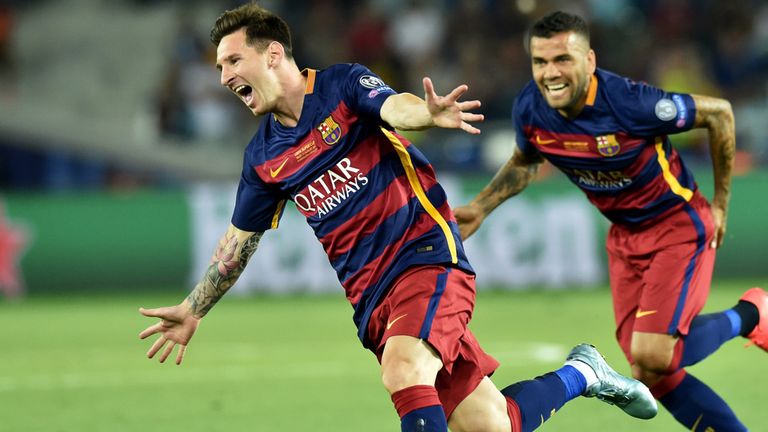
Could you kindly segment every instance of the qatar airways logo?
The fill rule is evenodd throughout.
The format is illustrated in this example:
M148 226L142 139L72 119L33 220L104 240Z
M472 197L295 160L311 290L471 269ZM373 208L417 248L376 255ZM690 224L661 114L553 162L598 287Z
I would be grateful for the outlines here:
M316 214L321 217L327 214L364 186L368 184L369 180L359 169L352 166L351 162L347 157L338 162L335 166L309 184L303 192L294 195L293 199L298 208L307 213Z

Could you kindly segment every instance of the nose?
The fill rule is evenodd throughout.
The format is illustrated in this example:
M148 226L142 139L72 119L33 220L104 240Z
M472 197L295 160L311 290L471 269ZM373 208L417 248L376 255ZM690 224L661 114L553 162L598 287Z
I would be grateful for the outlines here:
M543 73L544 78L555 78L561 75L560 71L556 66L554 63L550 62L545 65Z
M220 84L223 86L227 87L232 80L233 79L233 75L226 66L222 66L220 74Z

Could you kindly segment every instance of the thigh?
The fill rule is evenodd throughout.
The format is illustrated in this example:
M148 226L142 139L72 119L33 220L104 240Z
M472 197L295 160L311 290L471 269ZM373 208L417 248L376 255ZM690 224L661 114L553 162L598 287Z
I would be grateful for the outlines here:
M621 348L628 360L632 362L630 351L635 316L643 291L643 274L648 267L650 254L643 251L638 251L636 245L635 234L624 228L614 225L610 229L606 244L611 292L615 323L615 336Z
M703 308L709 293L715 258L715 250L709 247L714 230L708 205L704 203L685 204L684 211L678 212L663 224L657 238L661 244L643 278L644 290L636 313L635 332L660 333L671 335L687 334L691 321Z
M465 333L473 311L475 298L474 277L460 270L438 266L421 266L411 268L395 281L390 291L373 312L369 321L368 330L369 339L376 345L376 353L380 360L385 345L392 336L409 336L427 341L436 351L446 368L450 370L461 347L461 338Z
M450 368L443 368L438 372L435 385L447 418L450 418L455 409L469 396L475 392L480 384L498 368L499 362L481 348L471 331L467 329L459 342L459 351Z
M369 322L368 331L369 339L378 345L376 353L380 361L388 341L398 336L407 336L426 341L438 356L443 365L436 377L435 387L448 417L460 402L475 390L482 379L492 373L500 364L492 357L484 352L467 326L471 319L475 298L474 276L460 270L438 266L425 266L411 269L398 278L388 295L374 311Z

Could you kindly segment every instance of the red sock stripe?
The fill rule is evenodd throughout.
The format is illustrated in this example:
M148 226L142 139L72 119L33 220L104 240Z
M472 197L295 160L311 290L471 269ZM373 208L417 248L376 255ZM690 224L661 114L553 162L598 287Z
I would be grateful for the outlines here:
M428 385L415 385L398 391L392 394L391 398L401 419L407 414L418 409L430 406L441 405L436 388Z
M667 394L676 388L680 384L687 374L687 373L684 369L680 369L672 374L667 376L660 381L653 385L650 389L653 396L657 399L659 399Z
M508 415L510 419L512 428L512 432L522 432L522 421L520 409L515 401L509 397L505 397L507 403L507 407Z

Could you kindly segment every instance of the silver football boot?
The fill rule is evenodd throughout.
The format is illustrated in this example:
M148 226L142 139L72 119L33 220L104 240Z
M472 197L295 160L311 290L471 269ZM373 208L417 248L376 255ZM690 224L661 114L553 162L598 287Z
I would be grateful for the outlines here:
M642 419L649 419L654 417L658 411L657 403L648 388L642 383L634 379L626 377L618 373L609 366L603 357L594 346L587 344L580 344L572 349L566 360L572 360L584 362L593 369L599 381L589 386L583 396L588 397L595 397L611 405L615 405L631 416Z

